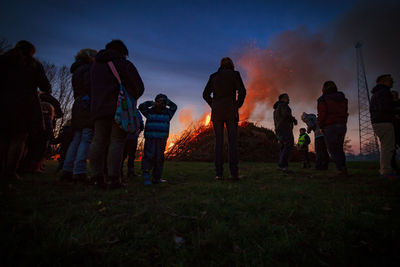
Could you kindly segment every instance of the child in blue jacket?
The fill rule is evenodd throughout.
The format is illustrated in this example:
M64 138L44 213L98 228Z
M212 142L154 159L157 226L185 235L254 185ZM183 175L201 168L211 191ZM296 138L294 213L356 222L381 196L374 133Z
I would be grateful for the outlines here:
M164 159L164 152L169 134L170 122L177 109L177 105L170 100L169 100L167 96L163 94L158 94L155 99L155 101L147 101L139 105L139 109L146 119L144 134L145 139L144 152L142 160L142 167L144 182L144 184L149 185L153 183L162 183L167 181L162 179L162 175ZM152 173L152 181L150 178L150 171L153 170Z

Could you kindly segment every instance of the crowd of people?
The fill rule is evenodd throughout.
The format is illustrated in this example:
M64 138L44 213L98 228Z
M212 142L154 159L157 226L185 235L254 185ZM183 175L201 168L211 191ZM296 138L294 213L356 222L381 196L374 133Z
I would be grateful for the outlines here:
M70 69L74 100L71 118L63 126L58 136L54 137L55 120L63 116L60 104L51 94L52 89L41 63L34 58L35 46L27 41L21 41L0 57L1 108L0 141L1 176L18 179L21 172L42 172L44 167L43 163L47 156L50 145L58 145L60 180L70 182L76 182L95 185L99 188L115 189L123 186L121 179L126 158L129 177L136 176L134 165L139 133L144 130L145 141L142 162L142 178L145 185L166 182L163 177L164 154L169 133L170 122L178 106L164 94L158 94L153 101L145 101L136 108L137 100L144 94L144 84L134 64L127 59L129 52L122 40L111 40L103 50L83 49L78 52ZM339 176L347 177L346 157L343 148L347 128L348 110L348 100L332 80L323 83L322 96L317 99L317 115L304 113L300 117L307 127L300 130L297 146L303 158L303 168L310 168L309 147L311 140L307 133L314 132L316 160L315 170L327 170L330 159L335 163ZM219 70L211 75L202 96L212 109L211 119L215 134L215 180L223 180L224 146L224 127L228 129L230 180L236 181L243 177L239 175L237 142L238 132L239 111L246 97L246 88L230 57L221 59ZM396 149L399 145L400 103L397 92L391 90L394 82L390 74L378 76L377 83L373 90L370 107L372 127L381 144L380 163L380 175L387 178L398 178L399 170L396 164ZM280 145L278 170L289 172L290 153L295 149L293 127L298 123L289 106L290 100L288 93L282 93L272 108L276 135ZM117 104L121 93L122 85L134 104L135 111L140 122L137 132L128 132L115 121ZM147 119L144 125L142 115ZM88 176L88 160L90 172Z

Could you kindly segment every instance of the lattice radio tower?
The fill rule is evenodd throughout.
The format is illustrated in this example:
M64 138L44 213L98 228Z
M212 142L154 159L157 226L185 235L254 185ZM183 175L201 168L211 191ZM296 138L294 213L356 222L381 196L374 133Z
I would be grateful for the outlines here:
M379 153L379 149L376 136L373 131L370 118L370 113L369 109L370 103L370 99L366 76L364 63L361 49L362 45L362 42L357 42L355 46L356 50L357 60L357 72L358 94L359 120L360 153L360 157L377 158Z

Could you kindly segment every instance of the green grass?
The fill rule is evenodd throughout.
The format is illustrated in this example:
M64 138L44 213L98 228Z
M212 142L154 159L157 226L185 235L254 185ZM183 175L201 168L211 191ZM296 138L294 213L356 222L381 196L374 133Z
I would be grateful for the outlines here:
M17 182L1 190L0 198L2 262L14 265L54 265L69 266L73 265L184 266L298 266L397 265L400 261L400 181L389 181L380 179L377 174L378 165L374 163L349 163L349 169L353 176L345 180L336 181L329 178L333 171L319 172L294 167L294 173L287 175L277 172L273 163L240 163L241 173L247 176L244 180L236 183L214 181L213 164L196 162L166 162L164 174L169 183L150 187L143 186L140 177L130 181L127 188L109 192L96 190L92 187L60 183L54 173L55 163L47 163L47 173L43 175L27 175L22 182Z

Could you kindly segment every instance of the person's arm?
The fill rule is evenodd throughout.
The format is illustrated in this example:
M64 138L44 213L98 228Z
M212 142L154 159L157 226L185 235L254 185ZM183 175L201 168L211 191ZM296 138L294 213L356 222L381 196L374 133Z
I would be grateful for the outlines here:
M239 109L243 105L245 98L246 94L246 90L239 72L235 72L237 73L237 81L239 86L237 90L238 91L237 108Z
M210 107L212 106L212 100L211 93L213 93L212 82L212 75L211 75L203 92L203 99L207 102Z
M325 122L327 114L327 108L326 104L323 100L319 100L318 102L317 109L318 113L317 118L318 127L319 126L321 130L322 131L325 125Z
M171 120L174 115L177 109L177 105L169 99L167 99L166 104L167 107L170 107L168 108L167 109L168 114L169 116Z
M152 101L147 101L145 102L141 104L140 104L138 108L143 115L143 117L144 115L147 119L150 108L154 105L154 102Z
M305 145L308 146L311 142L310 138L307 134L305 138L306 140Z
M40 90L40 91L51 94L52 90L51 85L45 73L44 69L42 65L39 61L36 61L38 69L38 87Z
M127 70L126 68L127 74L127 78L124 85L130 96L136 99L136 100L143 95L144 89L144 85L142 80L135 66L129 61L127 61Z

